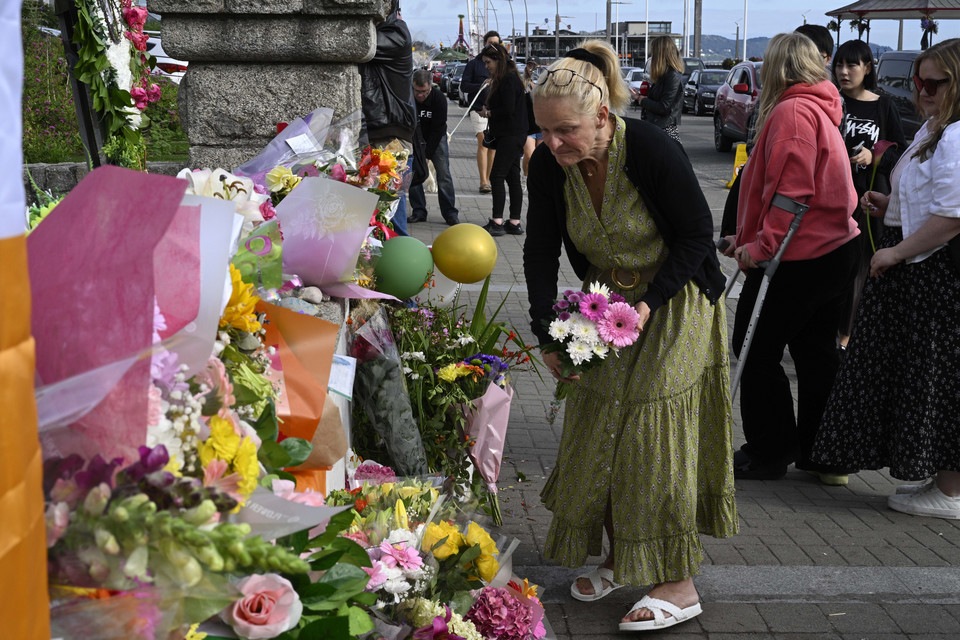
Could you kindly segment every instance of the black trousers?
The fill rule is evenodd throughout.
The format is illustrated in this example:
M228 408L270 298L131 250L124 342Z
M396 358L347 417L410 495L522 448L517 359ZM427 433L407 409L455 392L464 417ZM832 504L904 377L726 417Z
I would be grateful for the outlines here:
M844 303L850 293L859 254L859 238L855 239L817 259L782 262L770 283L743 371L740 389L741 414L746 442L742 449L761 464L807 463L839 365L836 341ZM750 269L738 302L733 334L733 350L739 358L749 321L753 311L763 275L763 269ZM798 410L795 417L793 399L788 379L781 364L785 347L789 349L795 364L798 384Z
M493 218L502 218L506 202L506 190L509 185L510 199L510 219L519 221L521 218L523 193L520 175L522 154L526 136L503 136L496 138L496 151L490 174L493 202Z

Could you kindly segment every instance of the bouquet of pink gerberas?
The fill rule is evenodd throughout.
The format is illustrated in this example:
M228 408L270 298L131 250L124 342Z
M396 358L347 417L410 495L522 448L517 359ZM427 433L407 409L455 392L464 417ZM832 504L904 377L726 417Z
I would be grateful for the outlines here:
M623 297L598 282L592 282L586 292L566 290L552 308L556 315L548 324L548 332L553 341L542 348L545 353L557 353L561 362L561 376L565 378L582 373L597 366L612 353L617 355L620 349L631 345L639 338L639 314ZM548 422L553 424L571 383L559 381L548 412Z

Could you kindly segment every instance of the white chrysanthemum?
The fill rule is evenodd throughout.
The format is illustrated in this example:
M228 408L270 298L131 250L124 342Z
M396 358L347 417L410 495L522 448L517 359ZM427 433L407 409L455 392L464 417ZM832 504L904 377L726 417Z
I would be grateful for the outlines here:
M390 545L401 544L405 544L409 546L417 547L418 543L417 538L415 533L405 529L396 529L391 531L386 540Z
M578 366L585 362L589 361L593 355L593 351L591 346L579 341L572 341L567 347L567 352L575 366Z
M570 336L570 320L565 320L555 319L550 324L548 330L549 336L555 340L562 341Z
M607 357L611 348L604 344L598 344L593 346L592 350L595 355L602 359Z
M573 339L591 346L599 343L599 336L595 324L583 317L571 323L570 329L570 333Z
M589 288L589 293L600 293L609 299L610 292L609 288L605 285L598 282L592 282Z

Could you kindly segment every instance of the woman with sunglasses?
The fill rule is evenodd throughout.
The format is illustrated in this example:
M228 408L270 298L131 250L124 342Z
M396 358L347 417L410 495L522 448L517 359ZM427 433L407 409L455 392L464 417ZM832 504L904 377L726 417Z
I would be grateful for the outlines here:
M485 106L480 115L487 118L489 134L493 139L496 151L490 174L493 200L493 216L484 227L493 237L507 234L520 235L524 233L521 223L523 189L520 175L521 159L528 132L526 95L522 80L513 61L505 48L499 44L490 44L481 51L481 57L490 77L490 84ZM505 224L503 218L507 195L505 185L509 185L510 197L509 222Z
M528 233L523 252L533 330L543 345L551 341L545 326L558 292L559 257L563 248L586 290L595 281L624 298L640 314L638 341L575 379L568 396L558 459L541 497L553 514L544 555L566 566L582 566L588 556L600 554L604 530L609 542L606 560L571 584L571 596L582 601L598 600L623 585L655 585L619 623L622 630L661 629L698 615L702 611L693 581L703 557L699 534L727 537L738 531L730 455L732 443L724 306L717 303L724 286L712 240L713 222L709 208L684 150L653 124L619 116L630 98L614 51L607 43L588 41L542 72L533 91L534 111L544 139L531 158L528 180ZM562 379L557 354L545 352L542 359L555 378Z
M840 46L833 57L832 70L844 101L845 113L840 129L849 155L854 185L859 199L869 189L873 170L875 145L880 141L894 142L897 146L886 150L880 158L873 189L884 194L890 194L889 175L906 146L905 138L898 110L888 95L875 93L877 78L872 49L862 40L850 40ZM846 350L855 317L858 302L869 272L869 264L874 250L870 238L878 243L882 229L882 221L860 213L859 204L853 212L861 233L859 267L851 293L844 307L840 330L839 345L842 352ZM866 225L870 223L870 234Z
M683 103L682 73L684 66L676 45L670 36L658 36L651 41L651 55L648 71L651 83L648 95L639 97L638 103L642 110L644 119L665 130L667 134L678 142L681 142L678 130L680 122Z
M841 312L854 277L859 250L857 222L851 217L857 202L844 141L839 131L843 110L837 88L829 81L823 58L813 41L801 33L774 35L764 55L762 92L758 106L756 145L742 171L736 236L727 236L730 246L725 252L735 257L746 276L737 307L732 343L739 358L763 280L765 263L775 256L795 218L798 204L809 207L795 232L770 283L744 364L740 389L740 405L745 443L734 455L734 475L739 479L772 480L784 477L791 462L817 476L824 484L839 485L848 483L847 469L814 465L809 456L839 363L836 341ZM796 413L790 382L781 363L787 347L795 362L798 387Z
M860 200L864 212L883 217L885 228L879 249L871 260L871 277L864 289L850 346L825 412L815 448L815 458L823 463L871 469L889 467L890 475L901 480L927 480L919 485L902 485L887 501L892 509L910 514L960 520L960 368L958 364L960 337L956 322L960 314L960 248L957 239L960 228L960 39L950 39L931 47L916 57L915 101L927 120L892 172L890 196L869 190Z

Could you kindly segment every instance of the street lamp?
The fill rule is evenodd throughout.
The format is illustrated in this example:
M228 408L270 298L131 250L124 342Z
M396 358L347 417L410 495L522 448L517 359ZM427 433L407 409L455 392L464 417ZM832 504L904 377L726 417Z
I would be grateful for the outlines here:
M559 35L560 22L561 18L572 18L572 16L561 16L559 13L559 0L555 0L556 6L555 38L555 58L558 59L560 58L559 50L560 46Z
M513 0L507 0L509 4L510 8L511 16L511 34L512 54L512 58L516 61L516 35L515 28L514 15L512 5Z
M617 54L622 64L621 49L621 45L619 29L619 5L624 4L632 4L632 2L626 2L614 0L610 3L616 5L616 21L615 38Z

